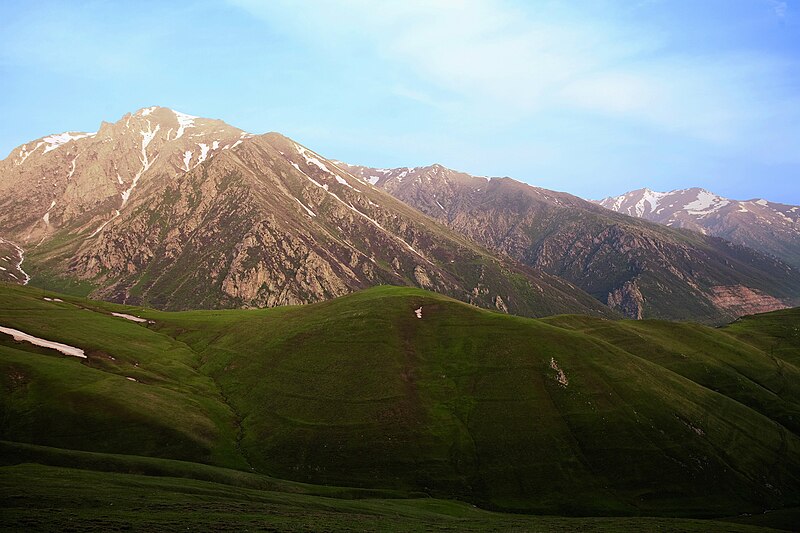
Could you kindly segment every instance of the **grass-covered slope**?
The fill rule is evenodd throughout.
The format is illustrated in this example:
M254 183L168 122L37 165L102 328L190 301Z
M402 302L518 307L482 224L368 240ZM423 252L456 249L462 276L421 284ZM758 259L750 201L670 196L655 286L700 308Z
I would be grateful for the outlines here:
M274 309L169 313L147 310L127 311L155 321L142 325L109 315L120 306L65 297L63 303L43 301L41 291L0 285L0 325L86 349L88 360L69 358L0 335L1 440L97 452L153 456L230 467L294 481L458 498L489 508L563 515L727 516L797 506L800 498L800 432L798 428L798 311L774 313L747 319L723 329L651 321L629 322L566 316L534 320L493 313L418 289L380 287L319 304ZM78 459L51 461L26 459L61 466L77 466Z

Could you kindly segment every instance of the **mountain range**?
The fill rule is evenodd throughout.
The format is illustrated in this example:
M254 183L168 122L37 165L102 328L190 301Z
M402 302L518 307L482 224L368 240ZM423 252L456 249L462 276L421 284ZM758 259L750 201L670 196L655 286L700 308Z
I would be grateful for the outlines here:
M595 203L609 209L634 217L642 218L669 226L690 229L704 234L716 236L774 256L795 267L800 267L800 207L772 202L762 199L740 201L722 197L700 187L666 192L657 192L646 189L635 190L619 196L606 198Z
M103 124L97 133L73 133L36 140L17 149L0 166L0 223L4 238L25 251L24 272L37 284L126 303L142 303L166 309L288 305L314 302L380 284L411 285L438 291L479 305L535 316L571 311L610 315L609 310L564 280L493 255L378 189L366 186L314 152L276 133L253 136L214 120L202 119L158 107L139 110L112 124ZM7 266L6 275L24 276ZM13 262L15 249L6 252Z
M721 321L745 314L775 309L787 302L797 302L798 271L777 259L725 240L621 215L569 194L534 187L509 178L477 177L437 165L415 168L378 169L342 164L356 176L383 189L460 233L496 252L574 283L600 301L632 318L649 317Z
M638 318L694 319L719 323L744 315L800 304L800 272L780 259L727 240L618 214L571 195L533 187L511 179L475 177L436 165L416 168L372 169L330 160L277 133L253 135L219 121L191 116L162 107L149 107L102 125L96 133L70 132L44 137L15 148L0 167L0 278L118 302L172 309L270 306L309 303L384 284L417 286L481 306L530 317L570 312Z

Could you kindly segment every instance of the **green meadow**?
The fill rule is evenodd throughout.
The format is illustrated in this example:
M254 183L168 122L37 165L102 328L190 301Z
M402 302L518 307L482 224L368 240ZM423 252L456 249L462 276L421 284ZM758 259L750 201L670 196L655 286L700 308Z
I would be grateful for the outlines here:
M748 317L722 328L675 322L614 320L576 316L527 319L484 310L423 290L382 286L314 305L253 310L163 312L88 300L25 287L0 284L0 325L85 350L85 360L0 335L0 511L3 528L67 531L139 529L243 530L642 531L751 531L768 527L791 530L800 522L800 322L800 309ZM110 313L134 314L151 322L135 322Z

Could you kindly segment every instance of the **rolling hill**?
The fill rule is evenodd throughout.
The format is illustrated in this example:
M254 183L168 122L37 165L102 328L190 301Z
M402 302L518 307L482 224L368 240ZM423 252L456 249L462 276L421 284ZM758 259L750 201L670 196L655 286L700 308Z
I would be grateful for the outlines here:
M800 359L799 310L788 310L744 319L724 328L656 321L613 321L573 314L532 320L488 311L419 288L379 287L311 305L252 310L167 312L134 308L44 292L37 288L4 285L0 287L0 325L83 350L85 358L68 356L0 334L1 435L10 463L31 462L58 467L188 477L210 482L232 481L215 466L296 482L390 492L364 493L364 497L419 494L466 501L488 509L570 516L720 517L797 507L800 499L800 436L798 432ZM46 480L55 473L45 469L28 473ZM14 483L22 491L24 470L16 470ZM273 480L275 490L299 491ZM179 467L166 459L197 464Z

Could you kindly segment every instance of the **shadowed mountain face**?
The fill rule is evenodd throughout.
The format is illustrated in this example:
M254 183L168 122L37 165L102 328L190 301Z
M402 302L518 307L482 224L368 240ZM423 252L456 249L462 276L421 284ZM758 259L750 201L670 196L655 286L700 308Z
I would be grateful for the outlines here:
M142 303L168 309L285 305L315 302L379 284L412 285L440 292L482 306L533 316L570 312L609 315L611 311L568 282L505 258L496 258L484 249L383 192L359 180L326 159L278 134L252 136L221 122L191 117L163 108L148 108L122 118L116 124L104 124L96 134L66 134L46 138L18 148L0 165L0 235L25 252L23 267L34 285L51 286L121 302Z
M632 318L653 317L721 322L740 315L780 308L797 302L800 295L800 275L796 269L750 249L719 239L688 231L672 229L612 212L568 194L533 187L508 178L482 178L454 171L438 165L415 168L379 169L339 164L364 181L373 184L488 248L572 282L611 307Z
M595 202L604 207L631 216L642 218L672 227L687 228L704 234L716 236L772 255L793 266L800 267L800 207L770 202L763 199L740 201L725 198L700 188L692 188L663 193L644 189L629 192L625 194Z

